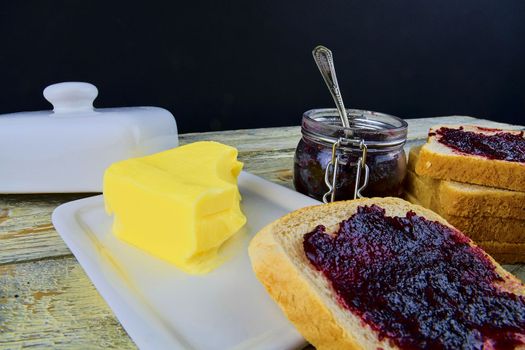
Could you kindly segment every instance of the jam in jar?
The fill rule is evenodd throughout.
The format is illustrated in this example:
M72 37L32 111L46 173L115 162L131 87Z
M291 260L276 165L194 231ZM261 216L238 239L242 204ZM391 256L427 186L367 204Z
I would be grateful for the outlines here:
M334 200L354 199L357 187L365 188L359 193L366 197L375 197L398 196L402 194L402 185L406 170L406 157L403 147L406 141L407 133L407 123L403 120L393 116L375 112L351 109L347 110L350 123L350 128L342 127L337 109L315 109L304 113L301 126L302 136L296 149L294 160L294 185L296 190L318 200L323 200L323 196L329 192L328 182L334 185ZM365 181L364 170L360 175L359 186L356 186L356 177L359 169L358 160L364 156L364 163L368 168L367 185ZM338 164L334 178L332 162L336 157ZM363 155L363 144L367 151ZM327 175L327 166L329 170Z

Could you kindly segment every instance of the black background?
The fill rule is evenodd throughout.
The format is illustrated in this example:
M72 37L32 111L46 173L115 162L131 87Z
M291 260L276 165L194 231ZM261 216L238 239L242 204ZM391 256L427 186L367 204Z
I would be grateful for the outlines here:
M459 114L524 124L521 118L525 115L525 0L402 1L149 1L137 2L68 0L56 1L3 1L0 11L0 33L2 40L0 55L0 113L28 110L51 109L40 93L47 84L63 81L89 81L100 89L96 107L151 105L167 108L176 116L181 132L261 127L299 124L302 112L309 109L334 105L311 57L311 49L320 42L334 51L339 81L348 107L376 110L407 118Z

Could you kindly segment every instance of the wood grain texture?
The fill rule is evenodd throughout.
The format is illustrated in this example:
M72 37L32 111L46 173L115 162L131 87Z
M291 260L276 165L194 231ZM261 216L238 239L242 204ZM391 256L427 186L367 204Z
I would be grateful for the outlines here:
M40 261L5 265L0 266L0 349L15 349L24 347L34 347L56 349L105 349L109 348L132 349L134 345L74 258L49 259Z
M34 195L25 194L21 195L0 195L0 265L31 260L61 256L70 255L70 251L55 231L51 222L51 212L59 205L63 203L88 196L88 194L44 194Z
M135 347L68 249L51 225L50 216L55 207L66 202L92 194L50 194L46 195L0 195L0 349L18 349L24 347L105 349L110 348L126 349ZM292 188L293 153L300 138L300 127L273 128L187 134L180 135L181 144L204 140L212 140L235 146L239 151L239 159L245 163L245 169L270 181ZM468 117L457 116L409 120L409 134L407 147L424 142L429 127L436 124L459 124L472 123L489 127L522 128ZM507 265L507 269L525 281L525 265Z

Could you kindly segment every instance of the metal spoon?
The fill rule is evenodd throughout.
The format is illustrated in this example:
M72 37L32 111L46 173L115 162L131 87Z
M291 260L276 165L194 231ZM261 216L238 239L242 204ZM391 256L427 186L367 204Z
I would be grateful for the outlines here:
M349 121L337 80L332 53L329 49L321 45L319 45L313 49L312 54L316 63L327 86L333 98L339 113L341 120L343 126L347 128L350 127Z

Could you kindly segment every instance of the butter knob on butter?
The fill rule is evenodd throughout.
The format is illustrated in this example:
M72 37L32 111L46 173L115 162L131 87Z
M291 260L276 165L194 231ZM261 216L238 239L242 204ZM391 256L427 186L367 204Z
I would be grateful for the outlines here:
M240 229L247 221L240 209L240 196L237 186L237 178L242 168L242 163L237 160L237 149L215 142L204 141L190 144L145 157L130 159L115 163L106 170L104 177L104 196L107 213L114 215L113 232L117 237L175 265L187 273L199 274L208 272L220 265L222 261L218 254L219 247Z

